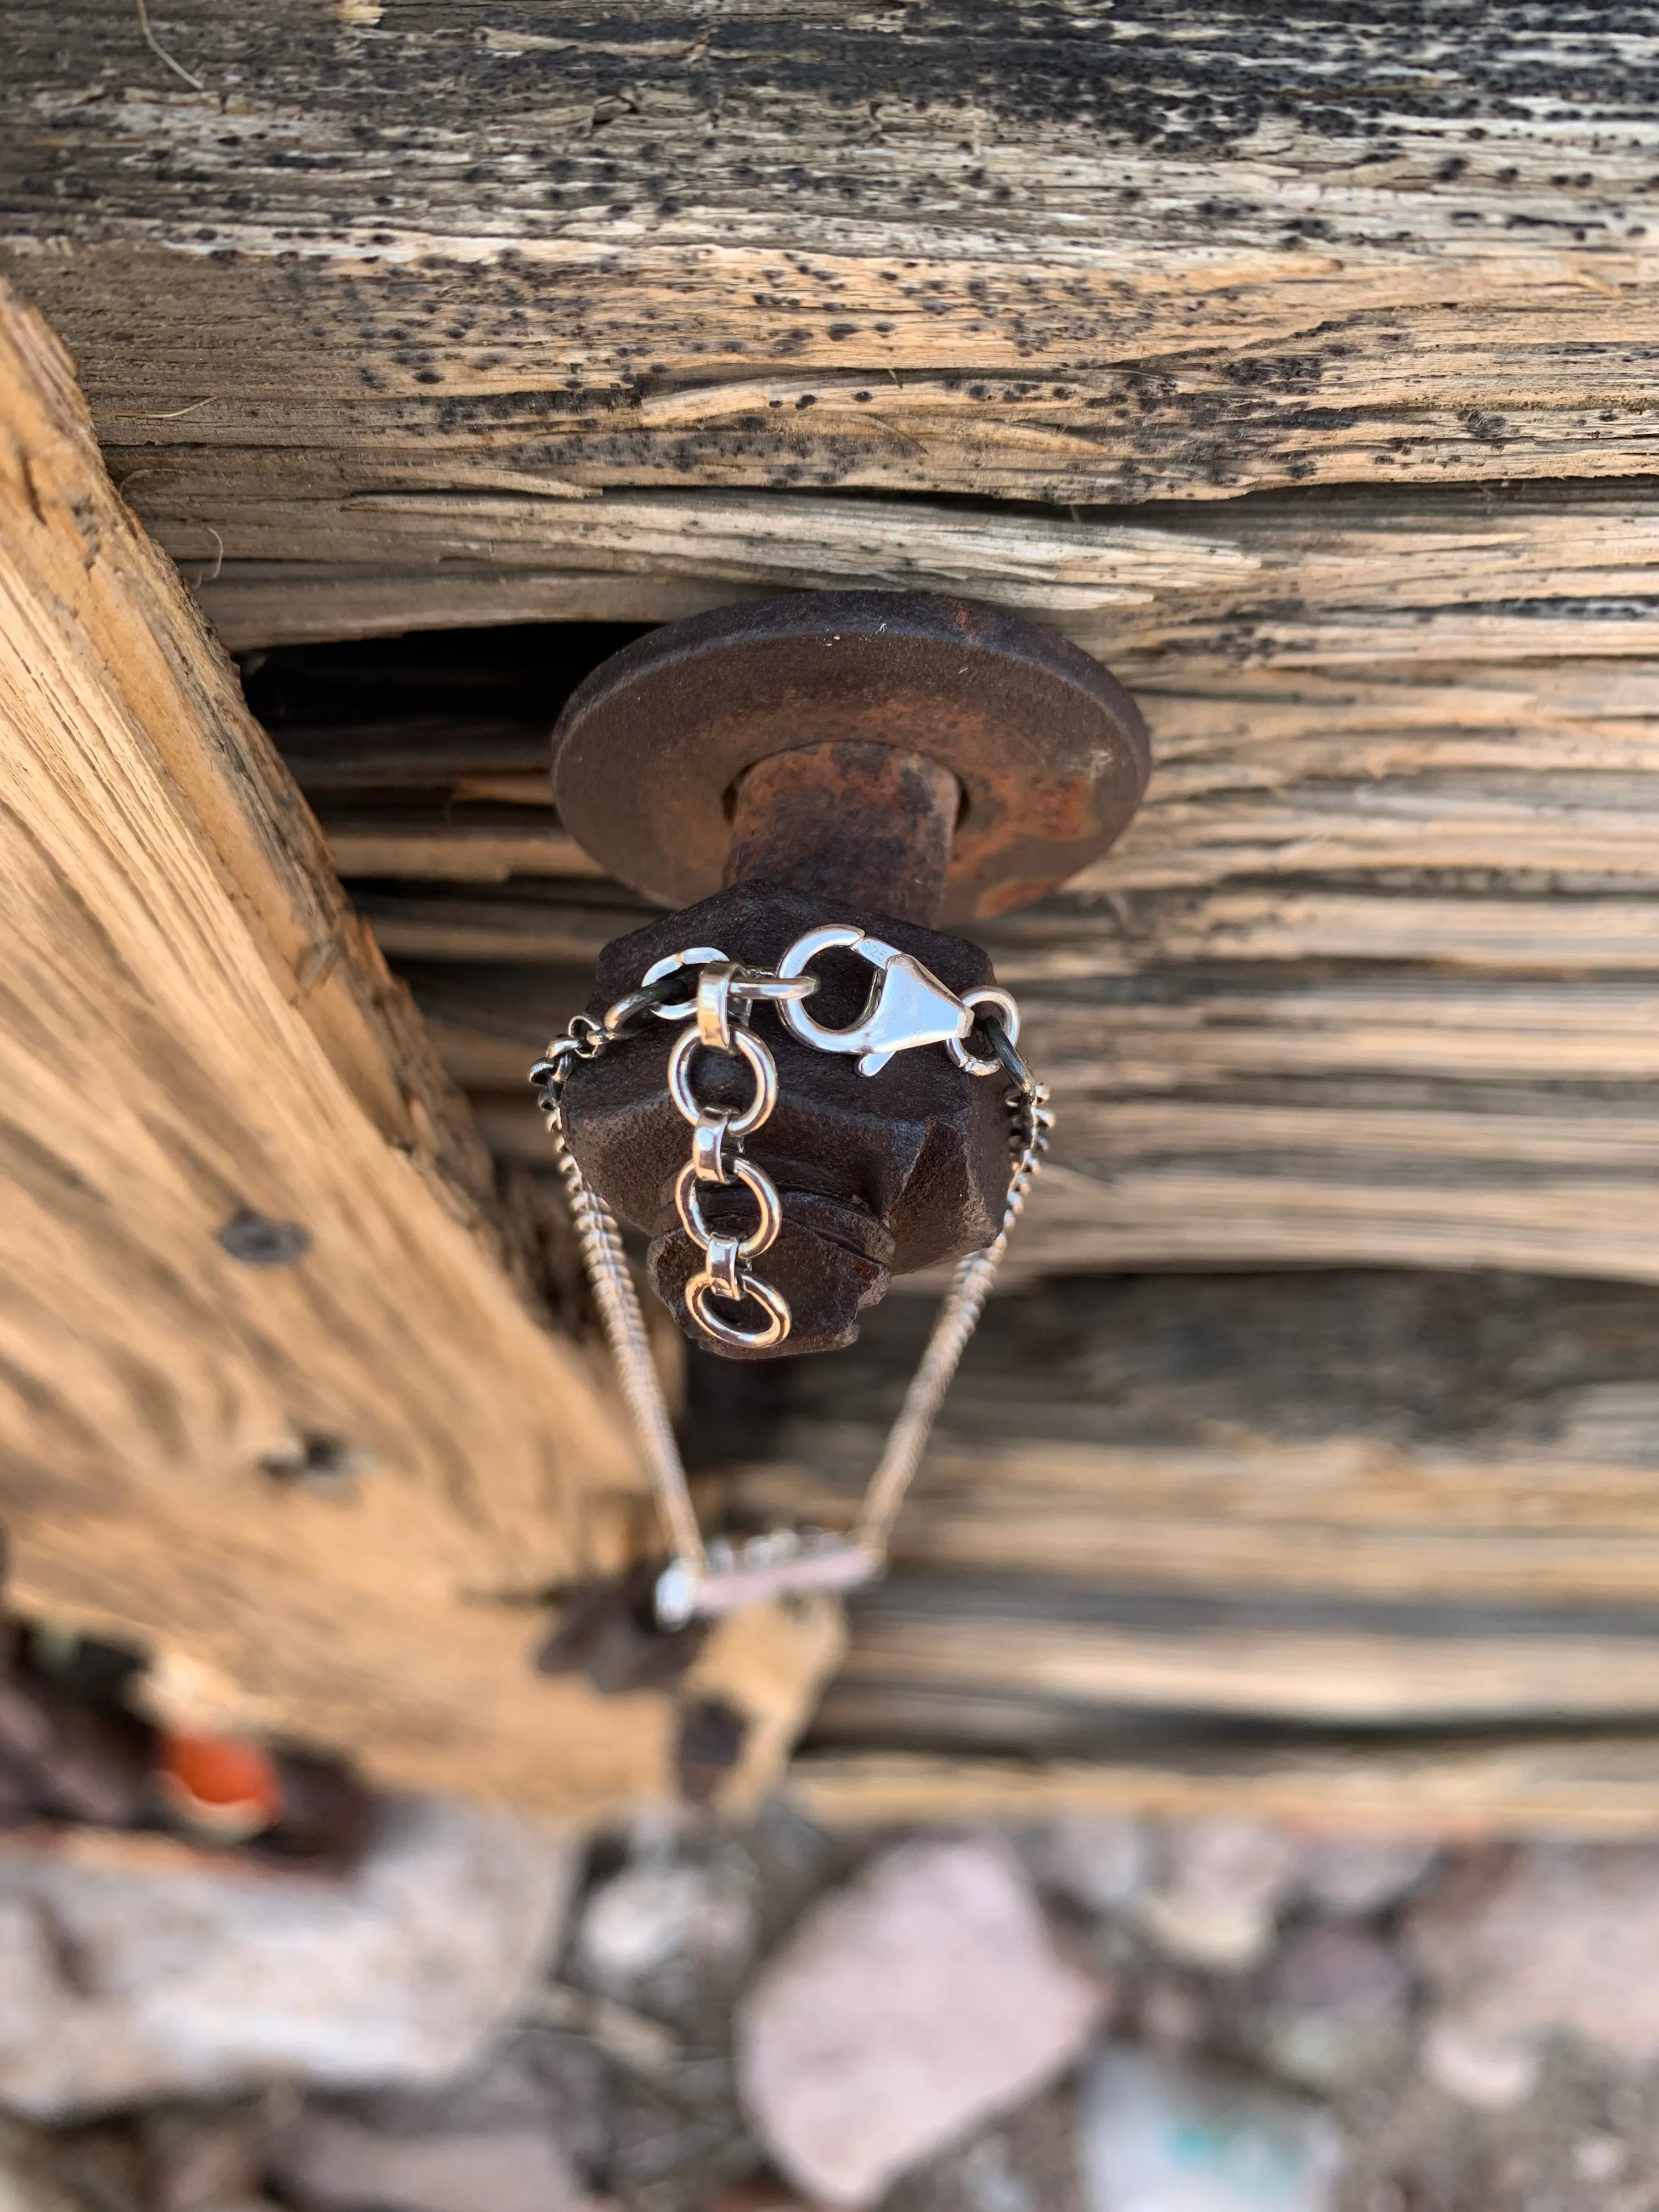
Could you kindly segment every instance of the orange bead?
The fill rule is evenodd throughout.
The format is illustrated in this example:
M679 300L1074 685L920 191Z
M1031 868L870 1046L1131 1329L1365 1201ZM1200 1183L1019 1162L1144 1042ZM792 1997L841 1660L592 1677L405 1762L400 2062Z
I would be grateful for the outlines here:
M164 1807L181 1826L221 1841L240 1841L265 1832L282 1816L283 1797L279 1772L270 1754L257 1744L237 1739L164 1733L160 1741L155 1780Z

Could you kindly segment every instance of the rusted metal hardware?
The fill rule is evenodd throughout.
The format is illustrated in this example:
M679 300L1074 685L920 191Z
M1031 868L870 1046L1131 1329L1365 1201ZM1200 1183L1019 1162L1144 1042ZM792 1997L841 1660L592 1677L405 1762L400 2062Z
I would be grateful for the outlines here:
M658 629L605 662L572 696L555 735L554 793L565 826L619 880L675 908L703 900L726 883L764 881L843 899L848 907L922 922L958 922L999 915L1046 894L1105 852L1133 817L1150 771L1148 734L1134 702L1103 666L1069 641L1006 615L944 597L862 591L793 595L727 608ZM959 792L939 904L924 908L949 787L915 767L900 769L892 786L871 781L868 747L911 756L953 777Z
M1084 653L1024 624L952 600L846 592L763 603L667 627L620 653L580 687L555 732L555 793L568 828L623 882L686 908L605 948L590 1004L532 1069L594 1291L673 1549L651 1597L656 1628L687 1635L695 1623L764 1597L853 1588L883 1571L892 1526L1050 1140L1049 1095L1019 1051L1019 1011L980 948L931 927L936 916L1000 914L1054 887L1105 849L1134 812L1148 769L1146 729L1121 688ZM953 1281L851 1531L775 1531L740 1547L702 1536L648 1347L617 1222L646 1232L653 1285L693 1340L730 1358L761 1358L844 1346L896 1273L956 1259ZM543 1660L627 1675L641 1660L637 1604L626 1635L611 1613L580 1613Z
M594 1022L676 958L814 984L812 996L746 1006L735 1032L711 998L678 1045L659 1022L629 1024L611 1049L571 1069L562 1106L562 1136L587 1185L620 1221L646 1233L652 1282L695 1342L744 1358L845 1346L894 1276L988 1248L999 1233L1008 1184L1008 1115L980 1016L1017 1035L1018 1013L981 949L933 927L935 918L995 915L1046 892L1104 851L1133 814L1148 773L1147 734L1133 704L1106 670L1067 641L1000 613L927 595L856 592L790 596L670 624L624 648L578 689L555 732L555 792L565 825L621 880L684 909L616 942L600 957L589 1015Z
M847 740L780 751L747 769L738 787L723 884L762 883L926 925L933 922L943 898L963 793L953 772L921 754L862 740Z
M781 1222L765 1258L765 1277L790 1308L789 1352L830 1350L854 1340L860 1312L884 1295L893 1274L944 1261L990 1243L1001 1216L1008 1171L1008 1121L999 1084L969 1076L941 1049L899 1051L874 1080L859 1072L866 1053L826 1052L793 1033L773 1006L758 1006L751 1023L776 1065L776 1103L744 1148L779 1193ZM688 1127L668 1089L672 1029L652 1021L571 1074L564 1100L564 1136L586 1180L623 1222L647 1234L652 1281L694 1341L708 1342L687 1309L686 1291L706 1257L681 1223L673 1196L688 1154ZM732 963L770 971L797 941L825 922L825 901L745 884L613 942L600 956L590 1014L597 1020L657 963L688 946L720 948ZM994 985L989 960L979 948L939 933L844 906L829 908L837 921L909 958L959 998ZM807 1004L819 1028L849 1030L862 1023L878 973L857 951L836 946L813 964L820 986ZM736 1058L709 1053L698 1072L698 1104L744 1110L755 1090L751 1074ZM754 1203L741 1188L709 1187L702 1198L708 1224L742 1237L754 1226ZM772 1346L720 1346L729 1357L765 1357Z

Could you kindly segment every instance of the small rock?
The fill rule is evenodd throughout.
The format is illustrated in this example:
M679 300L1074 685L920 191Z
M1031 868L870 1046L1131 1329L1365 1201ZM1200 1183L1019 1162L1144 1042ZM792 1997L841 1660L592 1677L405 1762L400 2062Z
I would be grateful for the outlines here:
M0 1954L9 1977L0 1997L0 2102L30 2116L55 2119L159 2096L224 2097L276 2078L336 2086L442 2079L470 2065L526 2002L560 1929L574 1870L571 1848L543 1830L503 1813L437 1801L398 1800L384 1806L375 1845L349 1878L335 1881L199 1855L164 1838L84 1832L49 1848L0 1838Z
M1091 1916L1103 1916L1122 1909L1133 1899L1151 1870L1151 1845L1145 1825L1129 1816L1079 1815L1056 1820L1031 1832L1024 1840L1024 1856L1037 1880Z
M1025 1875L1010 1850L988 1839L906 1844L876 1862L850 1887L817 1904L745 1998L736 2022L738 2086L752 2122L780 2166L808 2194L832 2206L869 2206L903 2170L1029 2094L1081 2052L1100 2018L1105 1996L1100 1984L1057 1956Z
M1524 2036L1511 2038L1494 2031L1482 2034L1451 2019L1431 2021L1421 2046L1424 2069L1431 2081L1461 2102L1492 2112L1507 2109L1523 2102L1538 2085L1542 2072L1542 2055L1537 2042Z
M144 2132L150 2212L225 2212L225 2208L244 2205L258 2198L265 2166L266 2131L257 2112L245 2110L213 2113L168 2112L155 2116Z
M784 2185L762 2183L747 2183L721 2194L709 2208L709 2212L813 2212L811 2205Z
M973 2212L1042 2212L1032 2182L1018 2169L1005 2136L995 2133L975 2142L961 2161L962 2191Z
M1164 1837L1159 1881L1139 1902L1139 1917L1152 1940L1170 1955L1217 1970L1243 1969L1263 1955L1271 1944L1279 1909L1292 1893L1300 1868L1301 1845L1289 1832L1269 1823L1247 1819L1218 1818L1174 1823Z
M1127 2048L1103 2051L1085 2073L1081 2094L1082 2162L1087 2212L1328 2212L1341 2162L1341 2141L1332 2118L1319 2107L1204 2073L1179 2069Z
M756 1938L754 1900L747 1887L721 1869L690 1863L647 1863L626 1868L595 1891L582 1913L575 1945L575 1956L587 1979L605 1994L624 2000L661 1970L682 1960L734 1968L746 1960Z
M1401 2039L1411 1994L1410 1976L1395 1953L1382 1942L1353 1929L1324 1926L1292 1938L1273 1961L1263 2009L1263 2040L1276 2069L1312 2087L1328 2088L1357 2079L1376 2066Z
M1164 1972L1148 1977L1140 1986L1136 2009L1136 2025L1139 2039L1168 2053L1179 2055L1202 2043L1211 2027L1209 2010L1200 1991L1187 1982Z
M588 2202L560 2145L546 2130L521 2125L484 2130L404 2136L386 2133L340 2114L307 2114L277 2132L271 2147L271 2172L283 2191L320 2212L582 2212Z
M53 2173L47 2146L18 2123L0 2116L0 2212L84 2212L84 2208ZM0 1982L0 1994L3 1994L5 1985Z
M1631 2154L1630 2148L1616 2135L1598 2131L1580 2138L1572 2147L1571 2166L1576 2177L1589 2183L1606 2184L1616 2180L1628 2165Z
M493 2047L482 2064L436 2087L385 2088L331 2106L380 2132L409 2136L540 2129L550 2134L579 2166L598 2166L606 2155L611 2120L606 2062L592 2041L575 2034L529 2032L508 2037Z
M8 2055L28 2043L55 2009L61 1989L61 1969L52 1923L40 1900L26 1894L5 1895L3 1867L0 1864L0 2085L4 2081Z
M1439 1855L1433 1842L1404 1837L1331 1836L1312 1840L1304 1846L1300 1869L1303 1888L1316 1906L1334 1917L1360 1919L1385 1911L1401 1900L1424 1880Z
M1501 1861L1476 1862L1439 1886L1412 1917L1411 1937L1437 1994L1437 2014L1426 2056L1442 2085L1474 2102L1498 2104L1525 2095L1538 2071L1538 2047L1553 2033L1574 2033L1606 2057L1639 2067L1659 2060L1659 1849L1539 1843Z

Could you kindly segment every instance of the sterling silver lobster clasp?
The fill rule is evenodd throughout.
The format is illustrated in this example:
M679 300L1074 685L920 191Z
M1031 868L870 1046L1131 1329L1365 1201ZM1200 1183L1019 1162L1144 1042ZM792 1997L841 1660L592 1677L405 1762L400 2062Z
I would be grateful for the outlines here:
M1018 1034L1018 1012L1009 994L988 986L957 998L914 957L852 925L826 925L801 935L777 963L779 978L797 978L819 954L836 948L853 951L878 970L878 981L860 1018L848 1028L834 1029L816 1022L799 1000L784 1000L778 1008L785 1023L799 1040L823 1052L858 1055L860 1073L877 1075L897 1052L943 1042L957 1066L976 1073L991 1072L998 1063L976 1060L963 1048L981 1005L994 1009L1014 1038Z

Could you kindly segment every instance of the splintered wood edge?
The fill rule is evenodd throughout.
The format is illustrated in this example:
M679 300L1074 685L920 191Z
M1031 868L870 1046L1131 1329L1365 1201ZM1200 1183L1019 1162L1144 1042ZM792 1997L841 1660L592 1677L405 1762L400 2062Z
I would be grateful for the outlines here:
M0 666L10 992L0 1030L8 1076L0 1143L9 1223L0 1327L13 1391L0 1402L11 1604L147 1650L157 1693L174 1717L259 1729L353 1756L374 1781L493 1796L576 1822L674 1793L678 1704L660 1693L604 1699L580 1680L533 1671L550 1587L625 1564L649 1528L628 1429L584 1352L535 1320L497 1255L483 1148L409 1001L338 888L319 832L170 568L119 504L102 469L68 360L40 319L0 295ZM743 1790L769 1782L839 1645L836 1623L726 1651L718 1691L747 1726ZM238 1201L306 1224L311 1248L292 1267L240 1267L215 1240ZM331 1498L273 1474L274 1455L316 1431L349 1444L343 1494Z
M531 620L665 622L781 589L886 588L960 593L1055 628L1114 661L1177 650L1237 658L1225 625L1266 605L1251 626L1253 663L1387 665L1632 653L1651 625L1574 617L1573 599L1647 592L1658 554L1650 501L1626 484L1530 485L1492 502L1478 493L1403 486L1333 488L1311 508L1286 493L1236 506L1142 507L1133 520L1079 518L1066 524L994 509L969 514L935 500L698 489L612 491L594 508L481 496L474 526L489 530L490 565L416 527L421 517L356 511L314 548L297 519L266 556L214 558L200 514L233 544L272 507L265 490L204 485L198 496L165 483L149 497L138 482L132 495L234 647Z

